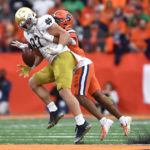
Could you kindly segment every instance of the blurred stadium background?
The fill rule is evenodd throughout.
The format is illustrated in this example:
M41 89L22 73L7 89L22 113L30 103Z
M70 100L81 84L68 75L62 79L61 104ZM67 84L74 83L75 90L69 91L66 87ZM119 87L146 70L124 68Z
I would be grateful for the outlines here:
M11 88L9 98L9 110L6 114L33 114L46 113L45 105L33 94L28 86L28 80L18 76L17 69L17 64L23 64L22 58L20 50L10 46L10 44L14 39L22 42L26 42L23 36L23 31L18 28L14 20L14 15L17 9L24 6L30 7L36 12L39 17L45 14L52 14L59 9L65 9L71 12L74 17L74 28L77 32L80 44L80 46L86 51L86 56L94 62L95 66L96 75L101 85L101 88L104 89L105 85L108 81L112 83L114 89L118 94L119 98L116 103L117 106L122 113L129 114L147 114L148 119L150 114L150 0L0 0L0 69L4 69L6 72L6 77L11 83ZM13 135L7 135L4 126L10 124L9 120L4 120L5 117L0 119L0 131L5 131L0 133L0 143L23 143L10 140L9 139L3 140L4 135L13 137ZM31 75L48 63L45 60L41 65L32 71ZM115 144L120 142L110 142L108 137L108 142L104 142L104 144ZM50 92L54 85L52 84L46 86ZM43 126L36 126L35 133ZM135 121L134 124L142 125L142 122ZM127 139L122 141L120 144L127 144ZM26 142L25 143L41 143L36 141ZM30 124L30 121L33 123L33 127L35 123L30 120L25 122ZM62 143L73 143L68 141L62 141ZM0 97L2 97L2 92L0 86ZM12 125L16 124L15 120L12 120ZM149 120L146 120L145 125L149 124ZM93 136L98 132L93 130ZM142 126L136 129L139 130L144 127ZM83 112L86 113L88 112L82 108ZM138 132L135 129L134 134ZM96 145L98 142L93 141ZM56 99L53 95L53 99L56 100ZM61 143L55 141L54 143ZM41 123L42 119L38 122ZM67 124L67 121L63 124ZM47 141L42 143L48 143ZM148 127L145 129L149 130ZM133 136L139 135L137 134ZM53 143L53 141L49 142Z

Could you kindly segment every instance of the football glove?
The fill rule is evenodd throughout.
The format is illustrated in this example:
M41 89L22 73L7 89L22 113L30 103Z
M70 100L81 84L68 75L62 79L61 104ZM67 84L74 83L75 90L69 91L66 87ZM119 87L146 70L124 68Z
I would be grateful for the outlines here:
M56 55L57 53L54 48L51 48L50 46L46 46L42 48L41 49L51 55Z
M59 45L55 48L48 46L43 47L42 50L43 50L50 54L51 55L56 55L62 52L63 50L63 45L61 44L57 44Z
M25 50L23 49L28 48L28 44L25 44L18 41L12 41L11 45L20 49Z
M27 66L18 64L17 66L21 68L22 69L17 70L17 72L20 72L19 76L22 76L22 74L24 78L29 77L29 74L32 68L31 68Z

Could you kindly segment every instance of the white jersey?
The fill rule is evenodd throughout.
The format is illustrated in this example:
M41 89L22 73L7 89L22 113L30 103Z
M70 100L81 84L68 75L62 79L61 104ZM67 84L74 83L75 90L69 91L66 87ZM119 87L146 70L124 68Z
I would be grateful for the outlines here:
M39 18L38 19L37 24L36 24L33 32L32 33L24 31L24 35L26 39L31 45L33 47L38 49L42 55L48 62L52 63L52 62L57 55L51 55L48 51L48 50L43 49L43 47L48 46L53 48L57 48L57 45L59 44L56 44L47 40L48 39L43 38L43 34L50 34L47 31L48 28L52 26L55 22L54 18L50 15L45 15ZM66 45L62 50L62 51L60 52L69 51L73 54L76 59L78 63L78 65L74 68L76 69L83 66L88 64L92 62L90 61L84 61L88 58L84 58L78 55L71 51L70 50Z
M38 49L43 56L45 58L51 63L56 56L57 55L52 55L47 51L42 49L43 47L48 46L53 47L51 48L56 48L57 46L57 44L51 42L43 38L43 34L50 34L47 31L48 28L52 26L55 22L55 21L52 16L48 15L45 15L43 16L39 18L38 17L38 21L35 27L33 32L32 33L24 31L24 35L26 39L32 46L33 47ZM69 49L66 45L61 52L65 51L69 51Z

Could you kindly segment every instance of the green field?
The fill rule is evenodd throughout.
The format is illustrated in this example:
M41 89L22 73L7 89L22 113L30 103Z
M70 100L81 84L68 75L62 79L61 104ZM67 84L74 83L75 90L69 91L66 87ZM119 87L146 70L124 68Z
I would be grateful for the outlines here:
M48 120L46 119L0 119L0 144L73 144L74 139L75 135L75 123L74 119L62 119L56 126L51 129L46 129L47 124ZM150 120L133 120L132 123L131 128L131 132L129 136L125 137L123 133L123 129L120 126L119 122L116 120L114 120L114 123L110 130L109 134L107 136L104 140L105 141L100 141L100 125L98 121L94 119L86 119L92 124L92 128L84 138L83 140L85 144L127 144L128 140L132 138L136 138L140 135L146 135L149 131L150 133Z

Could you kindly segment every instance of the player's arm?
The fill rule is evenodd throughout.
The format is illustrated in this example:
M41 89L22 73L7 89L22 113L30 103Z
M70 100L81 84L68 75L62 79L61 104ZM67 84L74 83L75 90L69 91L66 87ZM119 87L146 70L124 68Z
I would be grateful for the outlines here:
M39 29L40 31L44 30L42 31L46 31L48 32L44 32L42 33L41 31L41 33L43 37L44 38L54 43L55 41L58 45L57 48L53 48L48 46L42 48L48 50L51 55L55 55L62 52L62 51L64 47L65 46L70 44L71 42L69 35L70 34L58 25L57 24L52 16L48 15L44 15L46 16L43 16L39 22L39 24L41 24ZM59 39L54 39L54 37L56 37Z
M57 43L58 43L58 49L56 50L60 51L62 50L64 46L69 45L74 45L77 43L71 38L70 37L70 36L68 32L55 23L53 25L47 29L47 31L49 34L54 36L54 41L52 42Z
M55 23L53 23L47 30L47 31L49 34L59 38L58 43L59 45L60 43L63 47L67 45L68 45L69 41L69 33L67 32Z
M76 43L76 42L73 38L69 37L69 41L68 41L67 45L75 45ZM59 42L59 38L58 37L54 37L53 40L54 43L58 44Z
M54 36L49 34L43 34L43 38L44 38L49 41L57 44L59 43L59 37ZM74 38L69 37L69 41L68 41L67 45L76 45L76 42Z
M64 46L72 44L71 45L73 44L73 40L69 37L69 33L63 29L55 23L53 23L48 29L47 27L47 31L48 33L44 35L44 38L54 43L58 44L57 48L54 49L48 46L42 48L45 49L50 49L48 50L51 55L55 55L61 53L64 47Z

